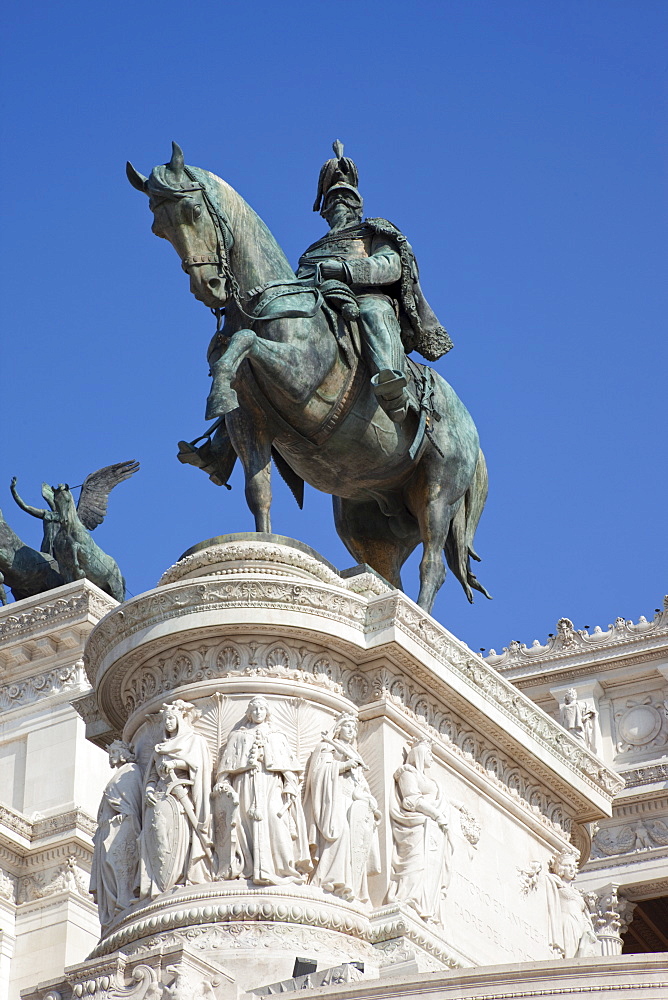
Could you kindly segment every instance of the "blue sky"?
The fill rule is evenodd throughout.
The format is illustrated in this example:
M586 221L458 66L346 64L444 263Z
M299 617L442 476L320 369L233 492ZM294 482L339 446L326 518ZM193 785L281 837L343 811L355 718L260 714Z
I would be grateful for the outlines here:
M32 4L8 1L4 20L3 99L2 440L0 454L0 508L24 540L39 548L40 524L15 508L7 487L14 474L26 499L36 504L42 479L79 483L90 470L135 457L142 471L112 494L108 518L95 539L119 560L133 595L149 588L184 549L204 538L252 528L238 469L232 493L213 487L203 474L175 462L175 442L201 433L208 382L205 350L213 329L210 314L191 297L173 249L151 235L148 204L124 179L125 159L145 173L168 157L172 138L183 146L187 162L221 174L259 211L293 262L324 228L311 209L319 169L336 137L358 164L368 215L388 217L405 231L416 251L427 296L456 345L436 367L454 386L477 421L490 470L490 497L475 543L484 560L478 574L495 598L469 606L458 584L449 576L434 607L436 617L476 649L544 637L564 614L581 627L654 612L667 589L665 511L666 282L665 81L668 4L643 0L459 0L436 3L290 3ZM302 513L275 476L274 531L302 539L342 568L352 562L334 532L329 498L309 489ZM405 572L406 591L416 596L416 561Z

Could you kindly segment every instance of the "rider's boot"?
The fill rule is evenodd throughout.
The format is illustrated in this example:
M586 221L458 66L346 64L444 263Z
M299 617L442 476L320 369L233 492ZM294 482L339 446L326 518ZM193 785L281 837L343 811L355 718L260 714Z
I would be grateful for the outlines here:
M383 369L371 378L371 384L379 404L382 408L395 423L401 424L407 415L409 404L409 397L406 389L407 379L402 372L392 369Z
M206 440L202 446L196 446L194 442L178 441L179 450L177 454L177 459L184 464L188 464L203 470L215 485L223 485L230 489L229 485L220 478L219 467L216 457L213 453L210 440Z

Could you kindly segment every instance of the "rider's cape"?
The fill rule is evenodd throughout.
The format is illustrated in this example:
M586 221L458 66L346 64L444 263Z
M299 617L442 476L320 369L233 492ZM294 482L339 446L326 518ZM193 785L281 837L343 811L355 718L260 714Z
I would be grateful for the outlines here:
M416 350L429 361L436 361L452 348L453 344L447 332L440 323L425 298L420 285L418 267L411 245L399 229L387 220L380 218L365 219L363 225L392 242L401 258L401 276L397 289L397 295L400 307L400 318L402 341L406 353Z

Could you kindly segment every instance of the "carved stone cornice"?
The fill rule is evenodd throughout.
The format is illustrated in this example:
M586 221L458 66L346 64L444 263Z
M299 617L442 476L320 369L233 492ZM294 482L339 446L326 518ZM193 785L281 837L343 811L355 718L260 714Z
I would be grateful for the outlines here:
M652 763L623 771L619 774L624 780L626 788L632 788L655 783L668 781L668 763Z
M367 943L370 936L369 910L359 904L350 903L310 886L263 887L261 891L244 891L244 887L226 881L179 888L167 898L162 896L134 907L100 942L91 954L91 958L110 954L119 948L126 952L130 943L142 941L158 931L165 932L213 924L227 924L231 921L247 924L256 922L297 926L303 925L332 931Z
M69 854L75 855L88 864L92 850L92 838L97 826L96 821L83 810L77 809L47 817L30 819L0 803L0 856L11 868L14 874L45 867L62 860Z
M401 904L391 904L374 911L323 893L312 887L268 887L251 895L238 888L219 884L179 890L171 900L160 899L136 909L102 940L91 954L90 960L109 955L120 949L126 954L139 954L152 947L165 946L181 938L196 948L199 938L205 950L219 945L231 935L240 943L257 927L265 943L275 931L294 942L301 933L320 935L327 932L334 940L340 935L342 940L338 947L347 950L349 960L360 958L372 959L375 953L387 960L397 941L414 946L436 959L436 968L457 968L465 964L437 930L428 926Z
M586 629L576 630L569 619L563 618L558 621L555 634L543 645L536 640L531 647L514 639L499 655L492 649L486 658L488 663L520 685L530 678L557 671L569 679L574 679L581 672L591 672L591 667L612 660L639 662L654 658L668 647L668 596L663 598L663 609L657 611L650 622L642 615L637 623L620 617L604 631L598 626L590 633Z
M20 813L1 803L0 804L0 827L4 827L12 833L28 841L32 840L32 834L33 826L32 822Z
M85 673L82 659L78 659L74 663L67 666L54 668L13 683L0 686L0 711L8 712L32 704L36 701L66 692L72 692L89 690L89 685Z
M32 824L32 837L33 841L58 835L76 829L83 831L92 838L97 828L97 823L95 819L81 809L71 811L40 819L35 819Z
M272 580L235 575L174 583L131 600L110 613L94 630L86 646L85 660L89 679L96 678L101 709L115 728L123 726L129 710L119 701L119 677L127 671L130 661L136 665L150 656L156 642L166 641L177 619L190 638L196 635L189 623L197 620L200 633L206 632L202 623L209 620L209 631L239 630L239 617L264 620L266 609L285 615L284 634L323 633L331 635L331 621L339 623L338 637L364 669L364 661L377 656L386 632L394 635L396 652L409 661L409 669L428 689L447 690L442 672L436 681L434 670L424 667L421 656L408 654L396 640L403 633L453 673L493 710L478 708L480 720L500 712L540 746L558 759L561 766L608 800L622 787L621 780L585 747L479 657L401 593L395 592L369 599L323 583L283 579ZM509 736L507 724L494 725L494 738L517 749L517 739ZM471 710L469 698L460 693L458 709L465 714ZM574 796L570 781L559 781L559 793ZM542 768L534 753L527 753L526 763ZM554 784L555 770L547 767L543 771ZM180 640L176 633L172 645Z
M469 685L480 692L489 706L501 711L529 736L558 757L571 771L576 772L593 788L603 790L607 796L614 796L624 785L619 777L579 741L569 736L559 724L519 691L514 685L488 666L486 662L462 643L452 637L441 625L411 602L398 595L395 614L399 627L408 632L426 649L454 671ZM503 740L503 729L499 735Z
M109 611L118 606L117 602L87 580L81 580L0 608L0 648L17 639L23 642L46 631L53 632L59 628L68 626L77 621L86 621L93 625Z

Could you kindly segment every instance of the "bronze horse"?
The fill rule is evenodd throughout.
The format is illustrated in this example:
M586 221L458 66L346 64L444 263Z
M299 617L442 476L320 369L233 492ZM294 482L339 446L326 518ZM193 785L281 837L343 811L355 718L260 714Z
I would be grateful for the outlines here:
M135 188L147 194L154 215L153 232L172 243L190 280L192 294L226 321L211 343L209 357L216 390L210 395L206 418L219 417L205 446L181 457L210 471L213 482L225 483L238 455L245 471L245 495L258 532L271 532L271 455L300 502L304 481L332 496L337 533L355 559L368 564L394 586L401 589L400 568L419 542L423 542L418 603L429 612L446 575L443 554L471 601L471 587L489 596L472 572L473 538L487 495L487 468L472 418L449 384L428 367L409 361L412 407L404 423L395 424L378 404L364 367L355 328L324 306L320 290L297 280L287 259L262 220L226 182L205 170L185 165L181 149L174 143L171 161L145 177L128 164L128 178Z

